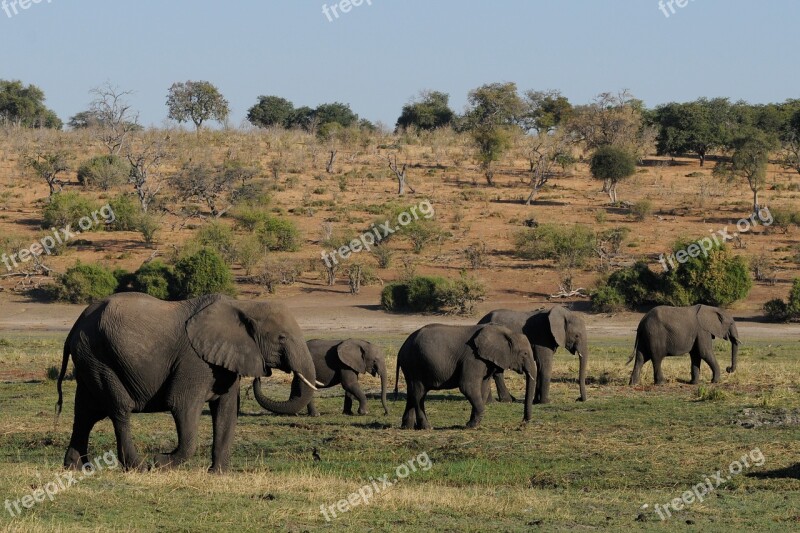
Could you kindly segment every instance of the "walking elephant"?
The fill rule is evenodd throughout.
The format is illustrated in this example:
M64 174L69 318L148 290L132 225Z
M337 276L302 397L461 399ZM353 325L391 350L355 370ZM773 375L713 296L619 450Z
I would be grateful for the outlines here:
M738 349L740 342L736 324L730 314L720 308L703 305L697 305L688 307L657 306L648 312L639 323L633 354L627 363L636 359L630 380L630 385L638 385L640 378L640 373L645 361L652 360L655 384L663 384L665 380L661 368L663 357L689 353L691 360L691 384L697 384L699 379L701 359L712 369L712 384L720 381L720 369L713 352L713 338L721 338L731 342L731 366L725 370L729 373L735 372L737 363Z
M140 293L122 293L88 306L75 323L65 342L62 365L57 385L58 395L57 414L63 405L62 382L72 354L77 384L73 430L64 461L65 467L78 468L88 462L88 443L91 429L99 421L109 416L113 424L119 461L127 469L143 466L131 437L130 413L171 412L177 429L178 444L173 452L155 456L155 466L174 467L193 455L198 443L198 423L205 403L209 403L213 426L212 463L209 471L220 472L227 470L237 417L240 376L270 376L273 368L294 373L293 392L285 407L300 410L313 398L315 375L314 365L298 324L282 305L264 302L244 302L220 295L205 296L186 301L166 302Z
M526 389L524 411L524 421L529 421L531 414L531 407L537 376L537 369L530 344L525 336L500 325L455 326L438 324L433 324L424 327L411 334L402 346L398 354L395 393L397 398L397 380L402 369L407 386L407 404L402 420L402 428L431 429L425 410L425 399L428 391L459 388L473 407L467 427L473 428L478 427L483 416L490 380L495 372L510 369L526 376Z
M560 345L579 358L578 380L580 392L579 402L587 399L585 382L589 355L588 341L585 323L580 315L561 306L555 306L549 310L529 312L500 309L492 311L480 320L478 324L494 323L503 325L515 332L523 333L530 342L538 368L538 376L534 403L549 403L549 389L552 376L554 353ZM500 401L514 401L505 384L502 371L493 375Z
M381 400L385 415L389 415L386 403L386 384L387 380L385 359L380 347L366 341L357 339L337 340L317 340L308 341L307 346L314 362L318 389L327 388L341 384L345 392L343 414L352 415L353 398L359 401L358 415L367 415L366 396L360 387L358 381L359 374L369 373L373 376L381 376ZM297 414L281 412L279 403L270 399L262 392L260 384L257 379L253 388L254 395L259 404L265 409L283 414ZM309 416L319 416L312 398L307 407Z

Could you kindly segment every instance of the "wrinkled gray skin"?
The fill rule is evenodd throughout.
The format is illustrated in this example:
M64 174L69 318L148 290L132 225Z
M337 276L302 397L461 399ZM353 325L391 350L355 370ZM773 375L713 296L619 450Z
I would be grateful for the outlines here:
M58 413L63 402L61 384L72 354L77 384L73 430L64 461L65 468L81 468L87 461L89 435L95 423L107 417L111 418L116 436L118 459L127 470L144 466L131 439L130 418L133 412L171 412L177 428L178 444L174 452L155 456L155 466L174 467L193 455L199 440L197 433L200 416L205 404L209 404L213 425L212 463L210 472L227 471L237 415L240 376L269 376L272 369L295 372L296 392L287 403L300 410L313 398L313 389L302 381L315 382L314 365L296 321L283 306L265 302L242 302L218 294L185 301L165 302L140 293L116 294L86 308L73 327L65 343L61 373L58 379Z
M534 351L534 357L538 367L538 376L534 403L549 403L549 389L552 376L554 353L560 345L572 354L579 356L579 369L578 378L580 393L579 401L587 401L585 382L589 355L587 332L585 323L579 314L571 311L562 306L554 306L551 310L530 312L501 309L492 311L480 320L480 324L495 323L503 325L515 332L521 332L526 335ZM509 402L514 401L505 384L502 373L497 373L494 377L500 401ZM492 401L490 393L488 401Z
M634 351L628 363L635 359L635 363L630 380L630 385L637 385L640 380L641 369L646 361L652 360L655 384L661 384L665 382L661 367L664 356L674 356L689 353L691 358L691 384L698 384L701 360L706 362L712 371L712 383L720 382L720 369L713 352L713 338L721 338L731 342L731 366L726 369L729 374L736 370L739 342L739 337L736 325L730 314L719 308L702 305L688 307L659 306L654 308L643 317L638 326Z
M386 403L386 387L387 379L385 359L381 348L367 341L355 339L345 340L309 340L307 345L314 362L318 389L327 388L341 384L345 392L343 414L352 415L353 398L359 401L358 415L367 415L366 396L359 386L358 379L359 374L369 373L373 376L381 376L381 400L384 410L384 415L388 414ZM260 386L254 386L254 395L259 404L265 409L273 411L276 402L268 398L262 391ZM309 416L319 416L313 400L307 406Z
M458 388L472 404L472 412L466 427L477 428L483 416L490 380L495 372L510 369L526 376L526 391L524 413L524 422L530 420L532 402L537 376L537 369L529 342L525 336L498 325L453 326L438 324L432 324L419 329L408 337L398 354L395 394L397 399L397 380L402 369L407 386L407 404L402 420L402 429L431 429L425 411L425 398L429 390L442 390Z

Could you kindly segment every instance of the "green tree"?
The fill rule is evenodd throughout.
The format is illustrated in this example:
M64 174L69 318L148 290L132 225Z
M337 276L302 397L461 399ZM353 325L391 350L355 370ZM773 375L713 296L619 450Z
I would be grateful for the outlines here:
M217 252L205 248L192 255L179 260L174 266L176 290L179 299L186 299L215 293L234 294L233 278L229 267Z
M292 102L284 98L276 96L262 96L258 97L258 102L248 110L247 118L250 123L258 127L267 128L265 127L280 126L286 128L292 127L292 119L295 112L294 106Z
M726 98L716 98L711 100L701 98L693 102L685 103L671 103L660 106L655 110L654 121L658 127L657 150L659 155L669 154L674 155L691 152L699 155L701 167L705 164L706 155L711 151L726 144L729 134L727 130L732 106Z
M547 133L552 131L569 119L573 112L573 107L569 100L558 91L526 91L524 100L526 109L524 113L523 124L526 130L535 130L539 133Z
M43 90L33 85L24 86L20 80L0 80L0 124L34 128L44 128L61 129L63 124L56 114L44 105L45 98Z
M169 90L167 98L167 104L169 111L168 117L180 123L191 121L195 126L198 132L204 122L210 120L224 122L229 114L229 106L227 101L212 83L205 81L189 81L174 83Z
M431 130L450 125L456 116L449 106L449 94L436 91L423 91L416 100L403 106L401 114L396 123L396 130L402 130L412 127L422 130Z
M732 143L734 152L729 161L721 162L714 168L714 174L730 183L745 180L753 194L753 213L757 213L759 209L759 194L766 184L767 169L769 161L769 155L776 147L776 140L757 130L744 134Z
M618 182L633 175L636 170L636 161L634 156L630 152L623 148L609 145L605 145L598 148L592 156L590 164L591 175L596 179L603 180L607 185L606 189L613 204L617 202L617 195L616 190Z
M314 111L314 117L320 126L333 123L338 124L344 128L348 128L358 122L358 116L351 110L349 105L337 102L327 104L320 104Z

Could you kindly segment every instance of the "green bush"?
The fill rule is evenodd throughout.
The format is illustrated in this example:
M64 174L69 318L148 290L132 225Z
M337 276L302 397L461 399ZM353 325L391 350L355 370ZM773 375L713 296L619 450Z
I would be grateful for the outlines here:
M593 312L600 313L609 313L618 312L626 308L626 302L624 296L614 287L605 284L600 286L591 293L591 307Z
M515 254L520 258L532 260L550 259L560 266L565 268L580 267L584 265L588 259L595 254L596 237L593 231L587 226L579 224L568 226L552 224L542 224L537 227L523 230L515 234Z
M253 232L257 230L270 216L268 212L262 208L251 205L242 205L237 207L232 211L232 216L236 222L237 227Z
M229 267L221 256L215 250L203 249L194 254L180 259L174 266L176 292L177 299L186 299L208 294L217 293L234 294L233 276Z
M764 306L764 311L766 315L771 321L780 322L796 321L800 320L800 278L795 278L789 293L788 303L780 299L774 299L767 302Z
M235 260L236 254L233 231L230 227L220 222L215 220L201 227L194 237L194 241L199 245L199 248L209 248L219 252L229 264Z
M115 217L114 221L105 226L107 231L138 231L141 218L141 210L139 205L132 195L128 194L122 194L109 201L109 205L114 213Z
M111 271L101 265L83 264L79 262L74 266L69 268L60 278L60 284L56 291L58 299L77 304L87 304L108 297L116 291L118 284L117 278Z
M651 200L644 199L634 203L631 207L631 213L636 221L643 221L652 215L653 210L653 206Z
M131 282L131 289L134 291L144 293L163 300L173 300L181 298L179 297L174 271L172 267L158 260L154 260L143 265L133 274Z
M43 208L43 228L63 228L69 225L73 231L79 229L79 220L87 216L91 223L91 230L103 224L93 222L92 213L98 212L99 208L93 202L86 198L75 192L58 193L50 197L50 202ZM99 216L97 220L101 220Z
M724 245L715 245L706 255L701 254L697 257L688 257L684 264L679 263L665 274L664 278L666 287L677 285L685 289L689 301L684 305L704 304L714 306L726 306L747 296L752 286L752 282L746 262L742 257L732 255ZM678 241L675 245L673 251L687 250L694 243Z
M461 278L456 280L448 280L440 277L422 276L414 276L408 279L386 285L381 294L381 305L386 311L401 312L450 312L460 314L469 314L473 312L475 303L485 298L485 288L483 284L474 278L462 274Z
M300 232L292 221L284 218L278 217L268 216L258 228L257 233L263 244L269 249L275 251L297 251L300 246Z
M99 155L91 158L80 165L77 172L77 178L80 183L85 186L96 186L104 190L126 183L130 173L131 167L129 162L115 155Z

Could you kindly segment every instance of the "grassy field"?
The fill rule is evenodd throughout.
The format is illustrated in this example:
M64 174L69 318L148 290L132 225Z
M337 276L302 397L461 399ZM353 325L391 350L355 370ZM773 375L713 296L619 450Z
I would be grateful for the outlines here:
M427 406L434 431L403 431L398 428L404 401L390 402L391 415L383 417L377 397L377 380L368 380L371 414L360 418L341 415L342 389L324 391L318 405L323 415L318 418L265 416L253 399L243 399L230 475L214 476L205 472L210 460L210 415L203 414L201 447L190 463L172 472L127 473L108 467L13 517L3 508L0 530L126 530L157 531L266 530L295 531L317 530L414 531L430 528L440 531L503 531L626 528L664 530L677 527L707 531L756 530L796 530L800 521L800 426L789 424L743 428L736 420L763 421L782 417L798 422L797 341L787 339L743 345L739 370L717 387L709 386L710 371L703 367L703 387L688 386L689 357L668 360L665 370L669 385L628 388L630 342L622 339L594 339L588 403L577 403L576 361L562 353L558 355L552 404L535 407L533 422L521 427L522 404L491 404L479 430L462 429L469 415L469 403L456 391L430 394ZM0 335L0 365L4 372L0 389L0 499L14 502L64 475L60 467L70 432L74 381L66 382L65 410L54 431L55 383L45 377L47 368L58 363L63 335L20 335ZM696 501L662 522L653 507L679 497L720 469L725 478L730 464L747 455L753 459L757 448L763 460L718 486L701 502ZM135 415L133 425L138 447L148 455L173 449L175 428L168 414ZM387 474L390 480L407 473L401 465L413 460L418 468L389 488L327 522L321 511ZM97 456L116 448L111 424L104 420L92 434L91 448ZM387 347L391 372L401 336L364 336ZM521 396L523 380L515 375L508 380L511 389ZM286 393L288 378L273 386L272 396ZM721 362L730 359L726 344L716 346ZM653 383L649 364L645 366L644 383ZM317 447L321 461L313 460L312 449Z

